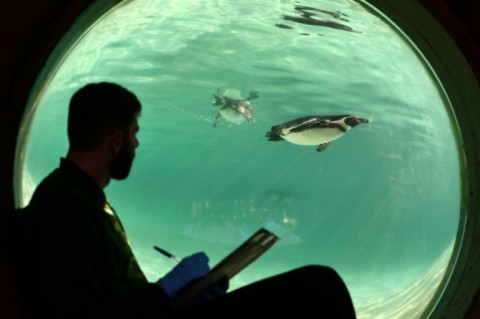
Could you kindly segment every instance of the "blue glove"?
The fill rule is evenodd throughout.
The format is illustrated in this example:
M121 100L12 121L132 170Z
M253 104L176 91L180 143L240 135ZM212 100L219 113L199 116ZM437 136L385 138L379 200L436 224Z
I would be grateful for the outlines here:
M207 274L210 269L208 265L208 256L203 252L199 252L184 258L168 273L162 278L158 282L162 287L171 300L176 297L177 292L193 280L194 280Z

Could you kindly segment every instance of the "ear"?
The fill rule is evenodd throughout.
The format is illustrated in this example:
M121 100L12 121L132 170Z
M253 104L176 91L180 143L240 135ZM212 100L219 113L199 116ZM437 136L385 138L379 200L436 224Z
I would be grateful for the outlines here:
M124 140L124 135L122 131L120 130L115 130L110 136L110 142L111 148L115 155L116 155L119 153L123 146Z

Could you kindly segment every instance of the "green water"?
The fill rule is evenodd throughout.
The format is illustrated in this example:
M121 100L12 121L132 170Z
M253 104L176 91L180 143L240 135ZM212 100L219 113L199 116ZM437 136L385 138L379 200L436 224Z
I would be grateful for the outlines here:
M330 265L339 271L350 289L359 318L417 318L433 295L445 271L459 226L461 182L460 175L461 166L455 126L434 79L415 53L392 28L354 1L215 1L134 1L114 10L90 29L56 69L37 100L23 167L23 204L27 202L35 185L58 164L60 157L67 153L66 114L69 96L87 81L117 81L137 94L143 105L139 135L140 145L131 175L126 181L112 183L105 191L122 219L137 257L148 278L155 281L174 265L152 249L157 244L181 257L200 250L207 252L212 266L257 229L265 225L283 237L270 251L232 280L231 290L262 277L310 263ZM313 146L299 146L285 142L269 142L265 136L270 127L301 116L314 114L350 114L368 118L370 122L352 129L319 154ZM213 94L228 88L239 89L246 98L252 90L259 92L259 98L252 101L255 124L236 125L222 119L215 129L211 124L219 109L212 106ZM305 18L305 13L311 14L309 24L291 18Z

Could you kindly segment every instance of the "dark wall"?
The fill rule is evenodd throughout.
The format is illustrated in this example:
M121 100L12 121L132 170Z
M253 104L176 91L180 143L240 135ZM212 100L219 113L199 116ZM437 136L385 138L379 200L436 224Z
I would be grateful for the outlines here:
M32 86L50 53L56 44L84 9L94 2L93 0L81 0L69 1L54 0L40 1L17 0L13 1L2 1L0 5L0 42L1 46L0 73L0 144L1 148L0 183L0 318L23 318L28 317L28 313L22 305L12 278L12 273L5 257L5 245L6 223L14 207L13 186L13 168L16 138L22 113Z
M429 10L444 27L454 40L469 62L476 75L477 79L480 79L480 51L479 47L480 39L480 1L476 0L419 0L417 1Z
M0 143L1 147L0 184L0 318L13 318L28 317L28 313L22 306L5 257L5 236L8 218L14 208L13 185L13 167L16 138L23 109L33 84L55 45L80 15L95 0L48 0L44 1L28 0L17 0L13 1L2 1L0 5L0 40L1 48L0 71ZM480 9L479 0L417 0L431 12L452 36L470 63L476 75L480 80L479 27L478 16Z

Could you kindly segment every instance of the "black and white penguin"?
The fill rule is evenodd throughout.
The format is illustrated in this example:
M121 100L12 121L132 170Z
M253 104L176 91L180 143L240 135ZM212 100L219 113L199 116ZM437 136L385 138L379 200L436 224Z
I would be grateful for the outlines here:
M333 140L337 139L352 128L362 123L369 123L367 119L356 116L348 115L312 115L298 118L276 126L272 126L270 131L265 134L269 141L278 141L285 140L291 143L299 145L318 145L317 150L319 152L324 151Z
M226 120L232 123L238 124L242 124L246 122L251 123L256 123L252 113L252 106L250 101L258 97L257 92L251 92L249 97L243 100L239 91L234 89L226 89L222 96L217 94L213 94L214 100L211 106L219 106L220 108L218 113L213 122L213 127L216 127L216 125L222 116Z

